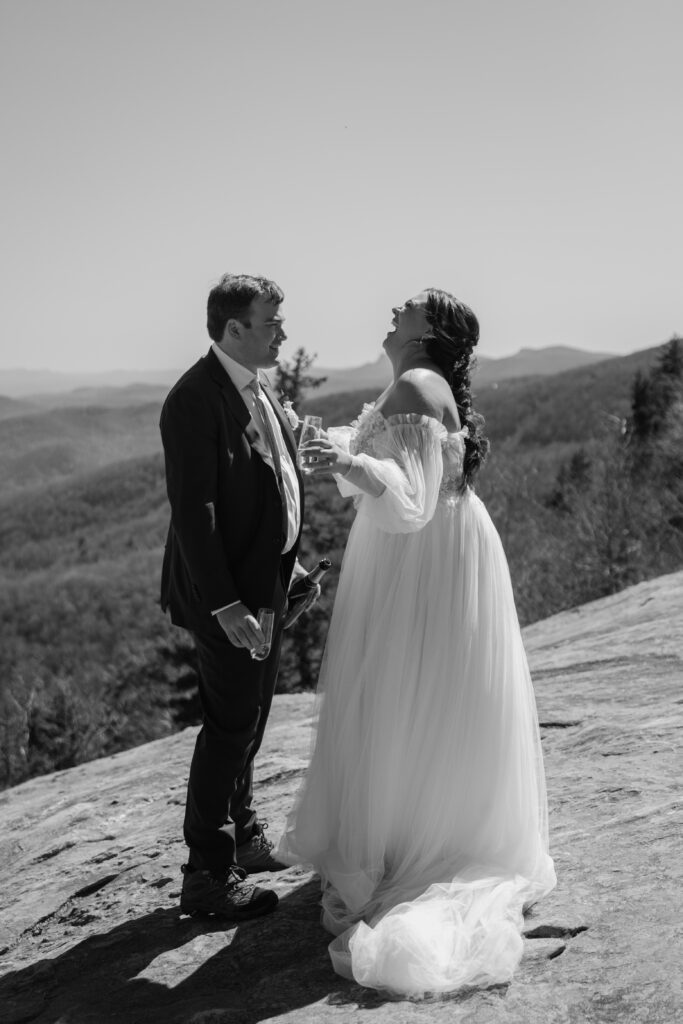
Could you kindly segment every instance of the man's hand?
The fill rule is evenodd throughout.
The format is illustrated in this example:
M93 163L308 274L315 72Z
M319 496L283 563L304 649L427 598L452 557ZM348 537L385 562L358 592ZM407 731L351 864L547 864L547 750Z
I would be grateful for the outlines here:
M215 616L231 644L239 648L253 649L263 643L265 639L256 619L245 605L240 602L218 612Z
M286 613L284 619L284 628L289 628L303 613L308 611L311 607L319 598L321 594L321 588L319 584L308 590L303 594L292 591L296 584L297 580L293 580L290 586L290 591L288 595L288 604ZM293 619L288 618L291 615L295 615Z
M319 598L321 594L321 588L319 584L316 584L314 588L307 592L304 599L304 603L302 609L302 613L309 610L312 606Z

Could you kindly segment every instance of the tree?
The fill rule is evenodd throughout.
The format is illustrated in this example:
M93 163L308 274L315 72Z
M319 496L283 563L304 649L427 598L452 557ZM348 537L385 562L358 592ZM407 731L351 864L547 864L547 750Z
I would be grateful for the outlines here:
M331 608L326 601L321 600L315 604L297 620L283 638L287 643L290 660L288 678L283 678L279 688L286 690L308 690L316 688Z
M571 516L566 528L566 542L571 553L571 562L575 576L576 601L582 602L616 592L646 577L648 556L647 541L650 510L641 489L635 486L630 470L631 461L628 447L621 432L605 430L591 461L591 470L585 487L572 489Z
M302 346L295 351L293 360L281 362L277 367L275 379L275 385L283 399L290 401L294 406L303 399L305 391L310 388L317 388L326 381L327 377L316 377L307 373L317 356L308 354Z
M683 380L683 340L675 334L668 343L660 357L658 370L659 374L677 381Z
M171 695L169 699L174 725L179 728L200 724L202 720L202 713L198 687L199 680L197 655L194 645L183 631L180 636L174 634L158 646L156 654L163 668L163 675L170 680L171 688Z
M546 506L561 512L570 512L572 508L572 502L576 495L585 492L590 482L591 474L591 459L584 448L580 447L573 453L568 462L563 460L558 471L554 489L545 502Z
M665 347L655 367L647 374L638 371L633 382L631 394L631 415L630 426L632 435L636 443L642 445L661 436L666 430L670 412L683 398L683 345L680 338L674 336Z
M315 686L322 650L326 616L320 605L316 605L307 614L297 621L283 639L283 669L280 685L280 689L311 688ZM294 406L304 399L306 390L319 387L325 381L326 377L315 377L307 372L317 356L308 354L302 346L296 350L292 360L280 363L276 372L276 386L283 400L289 400ZM305 540L299 556L306 560L306 545ZM309 510L308 525L310 531L311 514Z

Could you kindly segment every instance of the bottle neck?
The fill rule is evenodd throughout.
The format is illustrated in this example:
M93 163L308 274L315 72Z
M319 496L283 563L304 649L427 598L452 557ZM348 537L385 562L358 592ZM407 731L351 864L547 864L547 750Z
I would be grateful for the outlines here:
M331 563L326 559L322 559L314 569L308 574L307 579L314 585L318 583L331 566Z

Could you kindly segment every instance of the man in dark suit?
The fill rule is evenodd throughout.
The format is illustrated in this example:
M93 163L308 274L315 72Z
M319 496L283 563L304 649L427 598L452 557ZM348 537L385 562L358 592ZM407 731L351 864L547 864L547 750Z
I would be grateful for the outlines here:
M235 921L271 912L278 902L275 892L248 884L247 873L281 869L252 804L253 762L263 736L276 681L281 639L281 622L291 579L305 573L296 561L303 513L303 491L292 430L262 371L276 365L285 334L279 308L284 295L274 281L245 275L225 275L208 296L207 327L213 343L209 352L182 376L165 399L160 421L171 519L163 565L161 605L170 611L172 622L189 630L196 646L203 719L190 768L184 828L189 857L184 869L181 908L186 913L212 913ZM276 612L272 646L266 661L253 660L251 653L264 639L255 615L262 606Z

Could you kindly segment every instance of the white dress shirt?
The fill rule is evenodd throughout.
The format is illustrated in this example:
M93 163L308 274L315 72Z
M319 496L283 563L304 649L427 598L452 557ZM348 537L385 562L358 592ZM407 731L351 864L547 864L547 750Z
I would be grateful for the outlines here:
M260 406L266 415L280 456L284 500L287 516L287 530L282 553L286 553L293 547L299 532L301 516L299 484L292 458L283 437L281 425L268 398L265 394ZM259 433L260 441L257 450L266 463L276 472L268 440L252 386L253 379L258 379L258 375L229 356L214 342L211 348L239 392L251 415L252 421Z

